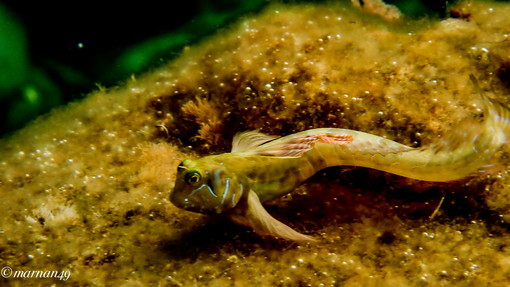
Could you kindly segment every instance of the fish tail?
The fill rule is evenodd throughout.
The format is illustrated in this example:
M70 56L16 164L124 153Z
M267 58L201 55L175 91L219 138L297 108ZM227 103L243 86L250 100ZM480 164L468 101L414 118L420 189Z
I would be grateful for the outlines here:
M470 74L470 79L475 87L481 99L482 104L484 111L484 116L486 117L484 123L484 131L488 137L492 136L494 144L499 146L507 142L507 138L510 133L510 109L498 101L490 98L484 94L475 76Z
M487 153L489 154L488 157L492 157L502 146L508 143L508 139L510 135L510 109L505 106L500 102L489 98L485 96L482 96L484 104L485 112L488 116L484 122L483 131L478 142L473 145L477 148L485 148ZM495 173L500 171L505 168L504 164L497 159L486 162L479 170L479 172L486 173Z
M429 154L431 159L429 166L441 166L441 164L433 164L434 160L444 159L441 169L444 175L451 174L458 179L483 173L492 173L499 172L504 167L495 156L496 152L504 145L508 142L508 138L510 134L510 109L498 101L491 99L480 92L480 96L483 107L483 120L475 118L467 119L457 125L443 138L431 146L422 148L422 154ZM455 180L456 178L449 178L445 176L445 180ZM477 88L477 81L472 79Z

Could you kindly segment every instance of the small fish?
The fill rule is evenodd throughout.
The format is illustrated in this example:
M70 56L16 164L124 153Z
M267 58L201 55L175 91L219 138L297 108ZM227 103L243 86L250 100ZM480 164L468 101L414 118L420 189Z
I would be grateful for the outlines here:
M313 237L297 232L271 216L264 208L262 203L289 193L318 171L331 166L355 166L371 168L418 180L443 182L457 180L483 171L489 167L488 163L498 149L505 143L510 132L510 111L501 105L486 99L485 104L484 121L468 120L443 139L428 147L414 148L371 134L347 129L327 128L312 129L279 138L252 131L237 134L233 137L232 152L216 155L211 155L196 159L186 159L179 164L174 190L170 196L171 202L181 209L207 214L224 214L236 223L251 227L258 235L271 236L294 241L311 241Z

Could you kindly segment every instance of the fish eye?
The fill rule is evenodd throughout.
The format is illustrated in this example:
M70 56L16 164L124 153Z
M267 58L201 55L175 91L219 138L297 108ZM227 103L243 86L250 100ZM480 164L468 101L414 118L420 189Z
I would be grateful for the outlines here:
M185 179L186 183L190 184L194 184L199 182L201 179L201 174L197 171L190 171L185 174Z

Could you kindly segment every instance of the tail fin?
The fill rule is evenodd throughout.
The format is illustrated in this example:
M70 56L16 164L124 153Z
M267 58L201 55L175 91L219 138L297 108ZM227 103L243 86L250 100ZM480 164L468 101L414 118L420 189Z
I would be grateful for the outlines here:
M502 104L501 102L491 99L484 94L477 80L474 75L470 74L470 79L477 90L483 106L484 120L481 124L481 130L476 138L474 139L473 146L480 151L483 150L489 156L493 156L496 151L503 145L507 143L510 136L510 109ZM480 172L493 172L498 171L504 168L502 164L498 162L488 162L479 169Z
M470 79L478 92L479 96L481 99L484 110L484 132L487 133L487 136L492 138L492 142L493 146L498 148L507 142L508 136L510 136L510 110L499 101L493 100L486 96L483 92L476 78L473 74L470 74Z
M465 120L453 128L442 138L432 145L423 147L419 150L402 153L403 161L418 163L414 167L415 171L409 174L402 172L401 175L423 180L438 181L449 181L456 180L481 173L502 171L503 164L495 159L496 152L507 142L510 135L510 110L502 104L479 93L483 106L483 119L472 117ZM474 85L479 89L476 79L470 77Z

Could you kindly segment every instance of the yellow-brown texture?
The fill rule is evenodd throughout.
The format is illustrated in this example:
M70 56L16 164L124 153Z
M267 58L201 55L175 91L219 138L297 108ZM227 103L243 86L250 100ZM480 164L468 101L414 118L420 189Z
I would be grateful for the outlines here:
M1 143L0 166L0 267L9 266L15 270L68 270L72 274L66 286L338 286L504 285L510 281L510 233L508 226L510 199L510 176L504 172L448 184L421 183L366 169L330 169L315 176L296 192L267 206L271 213L294 228L318 237L320 242L302 245L261 238L220 218L211 219L175 208L168 200L178 162L188 156L229 150L231 137L235 132L256 129L272 134L282 135L317 127L344 127L372 133L414 146L429 144L465 117L479 116L479 99L469 74L478 78L485 94L506 103L510 80L509 38L510 28L510 4L467 2L453 9L453 18L440 21L407 21L385 24L383 18L346 8L347 4L316 6L271 6L259 15L247 19L194 47L187 48L180 58L150 74L126 82L122 87L96 91L85 99L51 113ZM18 286L60 283L57 279L10 279L2 279L0 283ZM443 198L437 217L428 219ZM505 162L506 148L499 152Z

